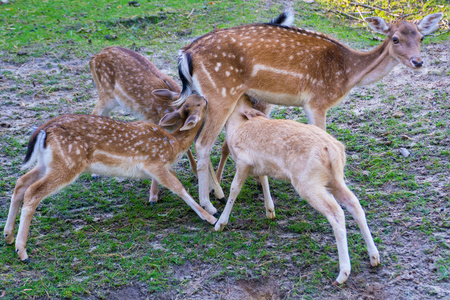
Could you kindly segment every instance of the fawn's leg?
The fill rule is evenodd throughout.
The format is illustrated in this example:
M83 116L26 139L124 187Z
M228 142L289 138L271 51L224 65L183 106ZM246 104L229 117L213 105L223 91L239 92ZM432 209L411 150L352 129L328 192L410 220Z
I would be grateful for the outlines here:
M206 211L196 202L194 200L184 188L181 183L176 176L167 169L162 168L158 170L157 174L154 174L155 178L158 182L178 195L194 210L201 219L206 221L213 225L216 223L217 219Z
M71 183L78 177L84 167L85 166L78 166L81 170L77 173L75 169L69 174L63 170L51 170L46 172L46 175L31 185L25 193L22 210L20 218L20 223L16 241L16 251L19 257L23 261L27 261L28 257L27 253L25 249L30 226L33 215L39 203L45 198Z
M17 182L15 188L14 193L11 199L11 202L7 220L5 225L4 232L4 236L7 244L12 244L14 241L14 235L15 221L17 217L20 206L22 203L26 192L29 187L38 180L44 175L44 170L38 166L37 166L21 177Z
M315 187L312 183L310 184L302 182L300 187L297 183L295 187L298 193L308 201L310 205L325 216L332 227L336 240L338 252L340 271L335 283L341 284L341 283L345 282L350 274L351 268L350 259L348 251L348 246L346 233L344 212L332 195L323 186Z
M349 190L345 183L340 183L337 188L332 190L332 192L335 196L347 209L351 213L353 217L357 222L359 226L364 239L366 243L368 252L370 257L370 262L372 266L376 266L380 264L380 256L369 229L364 211L361 206L359 201L355 195Z
M268 176L261 176L259 177L263 190L265 207L266 211L266 214L267 218L271 219L275 218L275 210L273 200L270 193L270 189L268 180Z
M240 166L237 161L236 166L237 164L236 172L231 185L229 198L223 212L220 217L219 221L215 224L215 231L221 231L228 223L232 208L239 193L247 177L248 173L250 169L250 166Z

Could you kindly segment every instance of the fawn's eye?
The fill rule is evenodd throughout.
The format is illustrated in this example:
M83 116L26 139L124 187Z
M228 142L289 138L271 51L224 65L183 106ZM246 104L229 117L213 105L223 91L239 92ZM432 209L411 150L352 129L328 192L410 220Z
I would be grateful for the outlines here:
M421 43L424 39L424 37L421 37L420 41Z
M399 42L399 41L398 37L393 37L392 39L394 44L398 44Z

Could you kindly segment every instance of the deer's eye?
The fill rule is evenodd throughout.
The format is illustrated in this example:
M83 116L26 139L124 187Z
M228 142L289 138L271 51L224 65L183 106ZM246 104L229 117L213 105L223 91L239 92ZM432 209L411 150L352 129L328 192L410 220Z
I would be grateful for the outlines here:
M398 37L393 37L392 40L394 44L398 44L399 42L399 41Z
M421 37L420 41L421 43L424 39L424 37Z

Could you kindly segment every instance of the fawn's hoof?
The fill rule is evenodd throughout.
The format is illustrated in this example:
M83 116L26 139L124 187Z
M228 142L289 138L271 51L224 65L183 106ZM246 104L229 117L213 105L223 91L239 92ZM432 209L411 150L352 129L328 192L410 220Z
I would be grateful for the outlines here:
M14 236L12 234L11 236L7 234L4 235L4 236L6 244L9 245L13 244L14 240Z
M30 259L29 258L25 258L27 259L21 260L21 261L26 264L29 264L30 263Z

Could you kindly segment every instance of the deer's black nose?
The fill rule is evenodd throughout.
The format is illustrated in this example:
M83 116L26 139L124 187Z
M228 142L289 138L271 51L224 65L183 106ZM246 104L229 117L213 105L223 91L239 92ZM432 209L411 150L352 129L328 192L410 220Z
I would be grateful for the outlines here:
M418 60L414 59L411 61L413 65L417 68L419 68L423 66L423 61L419 59Z

